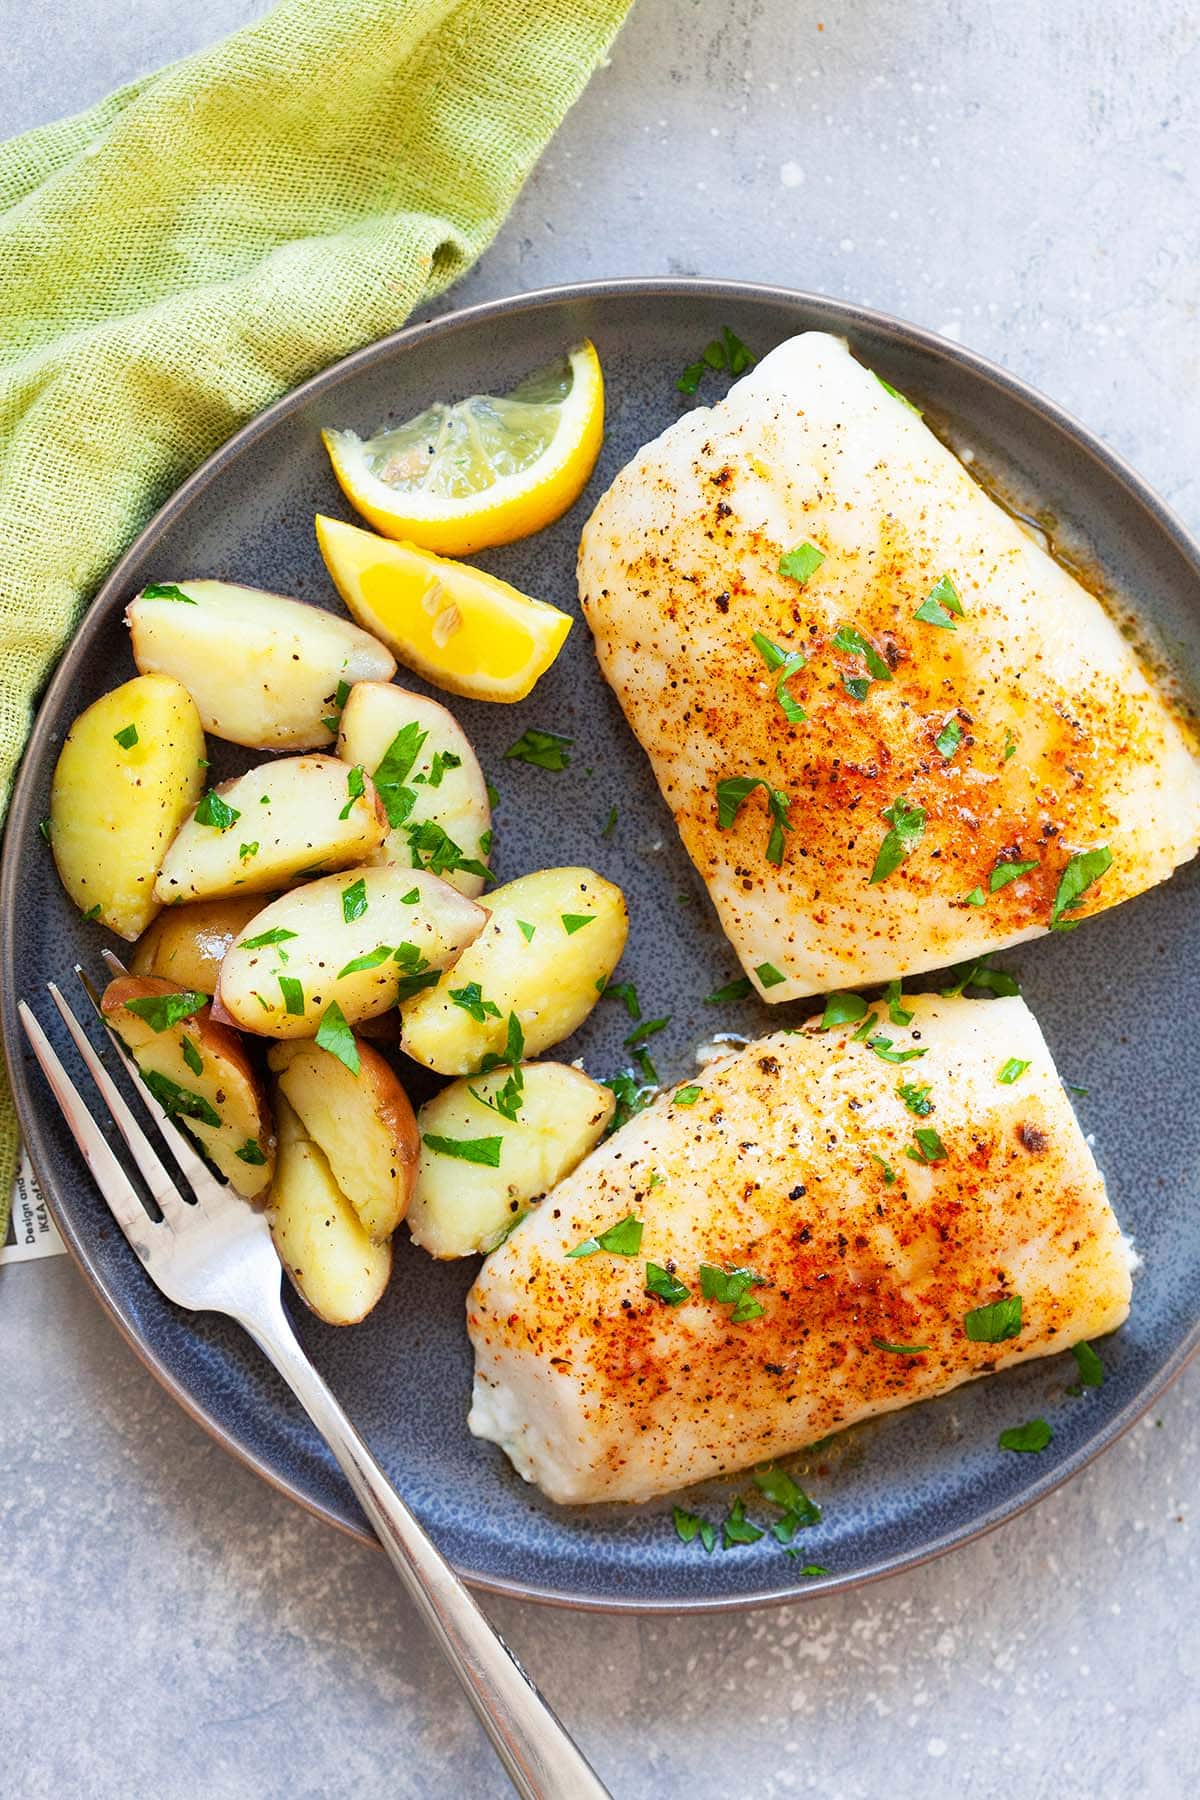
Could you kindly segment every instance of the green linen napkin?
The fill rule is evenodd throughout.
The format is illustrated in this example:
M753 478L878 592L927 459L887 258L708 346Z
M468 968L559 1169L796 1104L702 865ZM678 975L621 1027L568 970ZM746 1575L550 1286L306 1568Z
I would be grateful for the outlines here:
M614 38L632 0L286 0L261 20L212 48L120 90L86 112L0 145L0 812L30 723L32 702L90 595L147 517L195 465L271 399L346 352L391 330L465 271L493 236L531 167ZM0 1241L14 1169L17 1127L0 1075Z

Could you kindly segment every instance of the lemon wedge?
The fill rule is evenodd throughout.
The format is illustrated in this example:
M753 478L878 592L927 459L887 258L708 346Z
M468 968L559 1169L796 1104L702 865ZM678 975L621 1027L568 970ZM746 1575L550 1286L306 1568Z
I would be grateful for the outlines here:
M441 557L415 544L396 541L319 514L315 522L319 547L335 586L353 618L387 646L404 665L450 693L476 699L514 703L524 698L556 657L573 622L568 615L477 568Z
M552 523L580 496L595 463L603 436L604 386L595 346L586 340L559 362L529 376L507 397L475 395L454 404L436 403L408 422L384 428L365 441L351 431L326 430L322 434L337 479L353 507L385 536L407 540L446 555L461 555L524 537Z

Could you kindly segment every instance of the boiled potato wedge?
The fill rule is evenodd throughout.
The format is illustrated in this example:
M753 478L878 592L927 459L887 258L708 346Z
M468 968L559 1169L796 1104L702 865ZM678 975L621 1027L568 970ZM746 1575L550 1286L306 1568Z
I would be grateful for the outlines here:
M107 1021L128 1048L148 1086L169 1113L188 1128L216 1168L239 1194L252 1199L270 1185L275 1166L275 1135L263 1090L235 1033L212 1019L199 991L189 993L163 978L125 975L110 982L100 1003Z
M277 1253L300 1296L317 1316L331 1325L348 1325L360 1322L384 1294L392 1269L391 1242L373 1243L335 1181L323 1152L306 1136L299 1120L283 1096L276 1096L279 1142L275 1179L271 1190L268 1217Z
M97 700L74 720L59 755L51 786L49 836L60 879L76 906L130 942L140 936L160 908L153 889L164 854L204 787L205 745L199 713L186 688L168 675L146 674L135 678Z
M343 760L379 777L376 784L392 828L383 846L372 860L408 867L427 867L473 899L482 893L491 841L491 814L486 781L467 737L449 710L433 700L388 683L356 682L342 711L338 753Z
M133 975L158 975L182 987L212 996L215 992L220 965L232 941L265 904L262 895L256 894L172 907L160 912L137 942L129 964Z
M367 867L320 879L279 898L253 918L228 951L222 965L217 997L226 1016L245 1030L277 1038L314 1037L333 1003L351 1026L390 1009L402 993L448 966L483 929L488 914L477 904L425 870Z
M361 679L388 680L397 668L394 657L375 637L344 618L287 597L214 579L147 586L125 609L135 663L142 672L162 672L177 678L193 697L207 732L232 742L265 750L330 748L337 735L339 706L350 686Z
M455 1258L494 1249L537 1199L568 1174L601 1137L614 1111L614 1095L573 1066L555 1063L520 1064L522 1088L515 1121L494 1110L495 1098L513 1074L507 1067L478 1078L452 1082L420 1110L422 1149L407 1223L415 1241L437 1259ZM489 1145L496 1163L468 1161L439 1146L464 1142Z
M416 1061L443 1074L464 1075L478 1069L489 1054L504 1055L510 1012L518 1015L526 1053L533 1056L562 1040L581 1024L598 1000L600 989L622 955L629 924L622 890L590 869L570 867L537 871L494 890L486 900L491 917L482 932L440 981L402 1003L402 1048Z
M309 1039L273 1045L267 1061L278 1076L278 1088L300 1120L306 1135L320 1148L341 1191L349 1201L367 1233L376 1243L385 1241L404 1217L414 1184L420 1143L415 1117L401 1083L383 1057L360 1039L356 1044L360 1067L357 1076L342 1062Z
M337 758L326 754L281 758L223 783L209 793L182 826L165 855L154 891L163 904L223 897L240 892L262 892L286 886L300 874L322 873L363 862L382 844L388 829L387 815L371 781L360 767L350 769Z

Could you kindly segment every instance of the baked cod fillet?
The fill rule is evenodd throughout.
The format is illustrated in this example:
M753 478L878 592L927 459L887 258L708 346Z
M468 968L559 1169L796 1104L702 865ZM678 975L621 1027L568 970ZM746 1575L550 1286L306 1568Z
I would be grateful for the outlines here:
M910 1028L879 1027L892 1052L924 1052L902 1066L886 1062L849 1026L776 1033L706 1068L690 1087L662 1097L589 1156L486 1260L466 1304L477 1369L469 1429L501 1445L520 1474L557 1502L637 1501L795 1450L851 1423L946 1391L965 1381L1111 1331L1128 1315L1130 1254L1035 1019L1021 999L978 1000L909 998ZM1018 1334L996 1342L972 1341L964 1324L968 1312L1020 1296ZM632 1215L644 1225L636 1255L567 1253ZM901 1082L925 1089L916 1115L899 1092Z
M1103 607L996 505L915 413L831 336L808 332L775 349L714 408L691 411L632 459L599 503L582 534L578 584L600 663L645 751L736 953L763 996L773 1002L921 971L1024 940L1122 901L1163 880L1200 845L1200 763L1182 726Z

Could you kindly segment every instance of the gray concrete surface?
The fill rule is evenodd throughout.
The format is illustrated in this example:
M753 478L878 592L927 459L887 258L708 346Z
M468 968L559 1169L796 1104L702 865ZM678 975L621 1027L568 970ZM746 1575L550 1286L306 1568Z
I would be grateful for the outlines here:
M1200 262L1200 15L1184 0L854 0L641 0L623 39L548 154L494 249L457 295L465 301L575 277L678 271L753 277L826 290L921 321L997 357L1077 411L1200 526L1196 276ZM0 1710L0 1793L34 1797L501 1796L506 1790L450 1681L377 1559L310 1521L230 1462L155 1388L61 1261L0 1269L0 1651L7 1674ZM932 1568L832 1602L734 1617L638 1622L493 1603L494 1616L621 1797L751 1799L806 1792L854 1800L1169 1797L1193 1790L1197 1752L1200 1583L1188 1509L1200 1472L1200 1369L1191 1370L1145 1424L1040 1511ZM54 11L4 0L0 7L0 130L15 130L80 106L114 84L255 14L243 0L185 9L174 0L64 0Z

